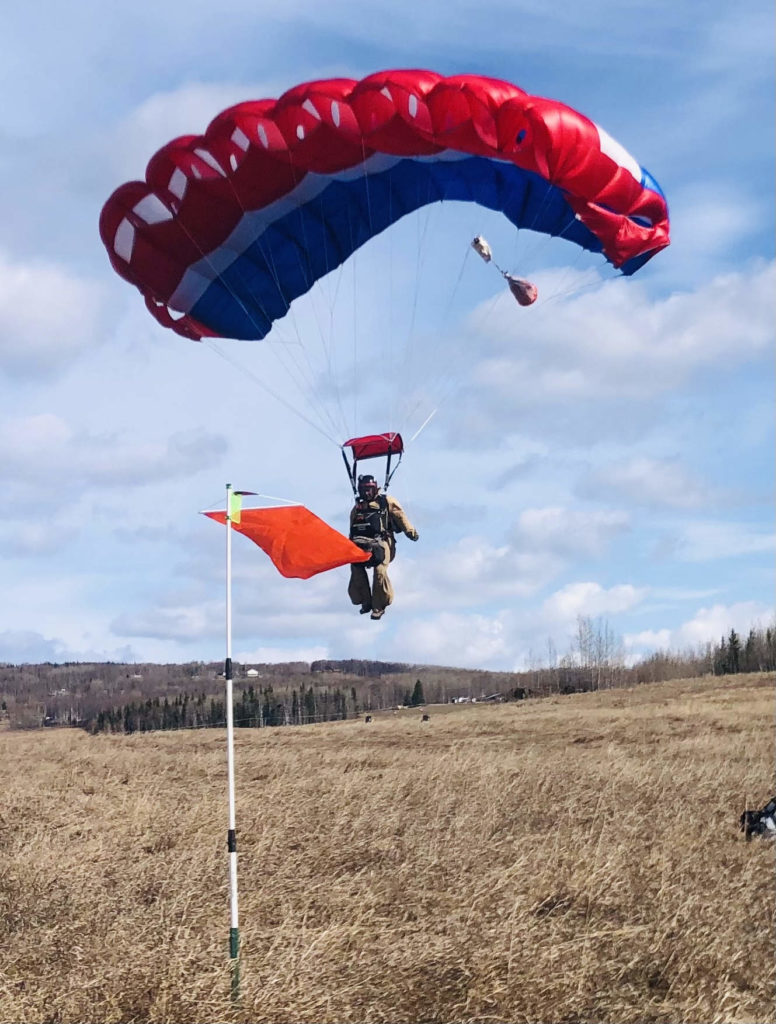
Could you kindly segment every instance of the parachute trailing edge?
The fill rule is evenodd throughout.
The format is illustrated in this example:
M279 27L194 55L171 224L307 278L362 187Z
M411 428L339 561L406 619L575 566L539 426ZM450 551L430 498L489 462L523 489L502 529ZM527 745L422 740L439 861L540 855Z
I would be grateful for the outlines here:
M442 76L427 70L380 71L361 80L333 79L301 84L275 99L244 102L217 115L204 134L173 139L150 159L144 180L122 184L106 202L100 217L100 234L115 271L140 289L150 313L161 323L187 338L220 337L261 340L288 310L292 302L374 236L408 213L439 200L468 200L503 214L514 225L561 237L605 258L628 275L669 244L668 207L658 183L624 148L588 118L560 102L530 95L511 83L475 75Z

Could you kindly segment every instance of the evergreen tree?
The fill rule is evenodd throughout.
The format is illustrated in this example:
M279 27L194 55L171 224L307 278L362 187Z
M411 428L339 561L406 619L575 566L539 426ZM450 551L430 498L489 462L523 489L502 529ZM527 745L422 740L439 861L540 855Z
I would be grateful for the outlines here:
M739 673L740 669L741 651L740 639L734 629L731 629L727 646L728 650L727 657L727 672L731 674Z
M742 663L742 670L746 672L753 672L759 670L759 660L758 641L757 634L754 628L751 628L747 638L743 652Z
M316 720L316 703L315 694L312 688L304 691L303 708L304 706L304 721L308 722L312 722Z
M715 648L713 659L713 674L720 675L727 673L727 646L725 638L722 637L719 646Z
M415 684L410 700L410 704L415 707L425 704L425 700L421 681L418 679Z

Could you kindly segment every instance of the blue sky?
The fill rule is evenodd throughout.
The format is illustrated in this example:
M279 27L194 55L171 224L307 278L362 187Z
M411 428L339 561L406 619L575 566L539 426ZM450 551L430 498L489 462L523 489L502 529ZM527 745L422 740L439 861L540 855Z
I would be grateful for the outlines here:
M272 397L270 388L332 434L323 412L299 396L281 363L324 332L349 352L356 337L367 372L341 426L365 431L401 428L409 435L438 410L409 450L392 487L422 535L417 545L401 541L392 572L398 598L380 624L363 620L348 604L346 568L304 582L283 580L256 547L235 538L235 656L244 661L363 657L508 669L542 661L551 642L561 655L570 649L578 615L606 618L632 659L657 648L695 646L773 618L774 65L772 5L755 1L745 12L714 0L702 7L659 2L428 4L374 0L365 8L343 3L95 3L20 5L5 13L0 54L0 256L0 553L4 586L0 660L213 660L224 656L223 530L197 513L221 503L226 483L305 503L334 526L344 529L351 496L336 445ZM566 243L520 233L491 213L459 204L428 208L364 248L350 266L301 300L271 344L194 345L155 325L137 292L112 272L96 231L100 208L117 184L141 176L148 158L170 137L201 131L225 105L279 94L298 82L396 67L486 74L571 104L600 124L657 177L669 199L673 244L628 281ZM468 245L476 232L489 239L501 264L539 283L537 306L520 310Z

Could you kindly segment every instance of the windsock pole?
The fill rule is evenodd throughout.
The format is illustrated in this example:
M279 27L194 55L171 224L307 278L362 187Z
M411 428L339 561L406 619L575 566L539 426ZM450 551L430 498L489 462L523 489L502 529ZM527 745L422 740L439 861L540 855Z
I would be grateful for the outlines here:
M231 973L231 997L233 1002L238 1001L240 993L239 930L237 873L237 854L235 812L234 747L232 647L232 604L231 600L232 578L232 532L233 512L236 507L231 484L226 484L226 653L225 668L228 784L228 827L227 842L229 861L230 920L229 939L229 950ZM239 523L239 511L235 517Z

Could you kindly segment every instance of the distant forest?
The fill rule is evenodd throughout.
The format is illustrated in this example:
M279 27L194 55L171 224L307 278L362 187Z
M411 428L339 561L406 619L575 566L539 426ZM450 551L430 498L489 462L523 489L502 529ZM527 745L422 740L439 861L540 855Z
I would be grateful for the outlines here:
M621 645L605 621L579 618L573 651L559 659L550 643L542 663L522 672L508 673L350 659L234 666L234 721L237 728L274 727L352 718L376 710L464 700L511 700L629 686L668 679L776 670L776 628L754 629L744 638L734 632L696 652L675 653L659 652L630 667L625 664ZM0 665L0 726L7 728L80 727L92 732L129 733L140 731L223 726L225 722L223 663L147 664L88 663Z

